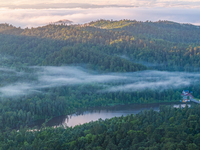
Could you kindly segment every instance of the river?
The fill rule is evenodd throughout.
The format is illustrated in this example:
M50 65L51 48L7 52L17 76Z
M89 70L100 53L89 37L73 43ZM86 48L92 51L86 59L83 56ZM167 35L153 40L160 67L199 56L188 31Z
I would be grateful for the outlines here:
M154 104L137 104L121 105L109 107L98 107L90 110L79 112L78 112L75 114L63 116L55 117L47 122L46 125L47 126L55 126L66 125L70 127L74 127L74 126L86 123L93 121L96 121L101 118L102 120L109 119L115 117L125 116L129 114L136 114L142 111L146 110L150 110L151 108L156 111L159 111L159 106L164 105L170 105L174 107L185 107L186 105L187 104L179 103L156 103ZM45 120L38 120L35 125L39 126L40 127L44 121ZM192 104L188 104L189 108L191 105Z

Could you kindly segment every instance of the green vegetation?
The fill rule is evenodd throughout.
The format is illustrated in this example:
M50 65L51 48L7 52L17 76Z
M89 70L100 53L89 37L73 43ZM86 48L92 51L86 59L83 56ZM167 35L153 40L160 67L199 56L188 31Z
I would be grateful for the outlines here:
M108 119L104 121L100 119L98 121L89 123L71 128L67 127L66 129L62 127L54 128L44 127L39 130L30 131L26 128L22 128L18 131L14 130L11 132L8 130L0 134L0 148L4 150L15 149L26 149L31 150L36 149L40 149L42 150L47 149L51 150L56 149L64 150L65 149L73 150L77 149L84 150L101 150L105 149L112 150L122 150L120 149L129 150L135 149L142 150L150 150L148 149L157 150L175 149L188 150L198 150L200 146L199 139L200 141L200 134L199 132L200 128L199 124L200 116L199 110L200 106L196 106L191 108L186 107L184 108L161 107L159 112L151 110L149 111L145 111L136 115L130 115L123 117Z
M199 27L186 24L180 24L166 21L154 22L142 22L123 20L118 22L114 21L106 21L102 20L96 22L90 23L90 26L83 27L79 26L67 26L57 25L59 26L50 25L43 27L28 29L21 29L5 24L0 25L0 51L1 55L9 55L14 56L16 60L13 62L9 62L13 65L19 64L36 65L56 65L64 64L85 63L93 65L100 70L105 71L136 71L146 69L143 66L126 61L118 56L126 56L131 60L135 62L140 62L153 63L163 65L158 69L165 70L171 70L196 71L200 66L199 56L200 50L200 41L199 37L200 31ZM108 26L114 24L115 27L119 24L126 24L131 23L130 25L121 28L101 29L91 26ZM112 61L105 63L105 58ZM68 52L63 53L63 49L68 50ZM116 63L115 59L118 59L118 63ZM126 69L121 69L126 65ZM60 59L60 55L62 55L62 59ZM73 54L72 51L76 51Z
M200 33L200 29L199 26L195 26L190 24L181 24L169 21L165 21L151 22L152 21L141 22L128 20L114 21L104 20L100 20L95 22L92 22L88 25L93 26L99 28L113 29L113 31L127 31L133 35L138 37L139 36L144 38L153 39L161 39L166 41L184 43L199 43L200 38L199 38L198 34Z
M27 128L22 128L27 125L33 125L35 120L42 119L48 119L57 116L70 114L75 112L80 109L85 109L96 106L110 106L118 104L143 103L151 103L179 101L181 92L185 88L193 92L194 97L200 99L200 87L196 81L184 87L178 88L169 87L163 90L151 89L147 89L136 91L96 92L102 90L106 87L111 87L115 85L124 85L120 82L106 83L102 86L96 83L91 83L79 85L52 87L43 87L39 91L30 94L26 93L22 96L18 97L6 96L1 95L0 100L0 149L38 149L69 149L145 149L197 149L199 137L199 120L198 107L181 109L171 108L161 108L161 112L144 112L135 116L134 115L104 121L100 120L97 122L66 129L62 128L55 129L51 128L42 128L41 131L29 132ZM9 85L19 85L25 83L32 84L32 82L37 83L37 68L31 68L31 66L52 66L81 65L97 74L113 72L118 73L141 71L151 69L174 71L186 71L188 72L199 71L200 63L200 28L196 26L165 21L153 22L140 22L127 20L113 21L100 20L85 26L79 26L49 25L42 27L27 29L17 28L11 25L5 24L0 24L0 64L3 68L0 68L0 92L8 90L3 88ZM21 125L19 132L13 129L19 129ZM7 69L9 68L14 69L15 71ZM9 73L5 72L5 67Z
M28 124L32 124L34 120L41 119L48 119L55 116L63 115L67 115L75 112L80 109L84 109L97 106L104 106L120 104L143 103L148 103L169 102L178 101L181 99L180 92L176 92L172 90L168 90L162 93L158 92L154 92L146 90L141 92L136 92L128 93L124 92L108 93L95 93L96 86L86 85L84 86L66 87L48 88L43 90L44 94L39 94L35 95L24 96L16 100L15 98L1 98L0 105L0 125L3 130L7 127L14 128L18 128L22 125L24 126Z
M14 59L11 59L6 62L6 65L16 66L20 67L24 65L29 65L27 66L36 65L63 65L70 64L85 63L98 69L102 71L119 71L126 72L144 70L147 68L142 65L136 64L116 56L110 55L98 50L98 46L95 46L95 42L89 42L94 39L92 37L88 37L85 39L83 32L78 28L74 27L58 26L51 26L51 25L41 28L33 29L29 30L27 29L23 30L6 25L1 25L3 29L2 34L0 34L0 52L3 57L8 55L14 57ZM14 33L22 32L19 34L11 35L8 33L15 31ZM73 35L68 39L66 35ZM6 31L8 34L5 34Z

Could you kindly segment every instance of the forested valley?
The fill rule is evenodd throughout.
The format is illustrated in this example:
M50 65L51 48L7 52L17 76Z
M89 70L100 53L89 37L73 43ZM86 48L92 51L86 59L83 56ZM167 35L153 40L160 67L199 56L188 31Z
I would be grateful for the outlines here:
M49 127L42 127L41 130L31 131L27 128L20 128L19 131L14 130L13 129L11 133L8 129L0 134L0 149L25 149L29 150L40 149L63 149L78 150L76 149L85 150L89 149L100 150L119 150L123 149L130 150L136 149L141 150L166 150L170 149L174 150L178 149L183 150L199 150L200 130L199 121L200 116L199 111L199 106L195 106L191 108L186 107L182 109L181 108L163 107L160 108L160 113L152 110L139 113L141 114L124 116L117 118L117 117L104 121L100 119L96 122L92 122L82 125L77 126L73 128L67 127L68 128L61 127L57 128Z
M44 126L40 129L32 130L29 126L34 124L35 121L41 119L49 119L56 116L69 115L80 110L85 110L99 106L108 106L128 104L156 103L169 102L178 102L181 98L181 92L186 89L193 92L193 96L197 99L200 99L200 87L199 83L200 79L200 27L188 24L181 24L168 21L148 22L140 22L133 20L110 21L108 20L99 20L82 25L50 25L29 29L27 28L23 29L7 24L0 24L0 126L0 149L4 150L11 149L96 149L141 149L182 149L199 149L199 106L195 106L183 108L160 107L160 112L152 111L146 111L136 115L123 116L119 118L113 118L105 121L101 120L74 127L63 127L53 128Z

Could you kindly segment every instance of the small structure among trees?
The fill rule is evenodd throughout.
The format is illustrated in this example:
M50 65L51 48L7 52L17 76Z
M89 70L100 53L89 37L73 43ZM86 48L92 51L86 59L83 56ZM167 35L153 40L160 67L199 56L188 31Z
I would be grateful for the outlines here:
M190 102L193 98L192 92L193 94L192 90L190 93L189 90L183 90L182 94L181 95L183 98L182 102Z

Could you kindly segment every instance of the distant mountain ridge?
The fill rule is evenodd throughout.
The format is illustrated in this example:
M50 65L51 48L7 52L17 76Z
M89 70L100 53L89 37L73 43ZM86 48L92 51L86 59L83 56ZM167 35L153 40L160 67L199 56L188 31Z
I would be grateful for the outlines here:
M33 65L44 64L59 65L75 63L88 63L94 65L93 68L101 68L101 70L114 71L136 71L140 68L144 69L144 67L128 67L135 62L142 62L158 64L163 64L162 70L169 68L173 70L190 70L191 67L200 68L200 27L188 24L181 24L169 21L148 22L150 21L143 22L132 20L111 21L109 20L100 20L83 25L67 25L62 24L63 20L61 20L58 25L51 24L46 26L36 28L26 29L17 28L8 24L0 24L1 51L8 55L15 53L19 57L22 53L26 56L28 56L32 59L27 59L28 62ZM119 56L126 56L130 57L127 61ZM30 45L22 52L21 50L29 43ZM41 53L39 57L33 51L38 51ZM116 57L119 61L113 61L112 57ZM23 39L25 41L21 44L19 39ZM105 58L109 58L109 63L104 63L107 62ZM92 57L83 53L92 54ZM93 59L98 56L99 60ZM8 49L11 45L13 45L12 48ZM74 59L69 58L72 55ZM126 65L121 62L128 63ZM25 56L22 60L27 58ZM41 46L46 47L45 49Z

